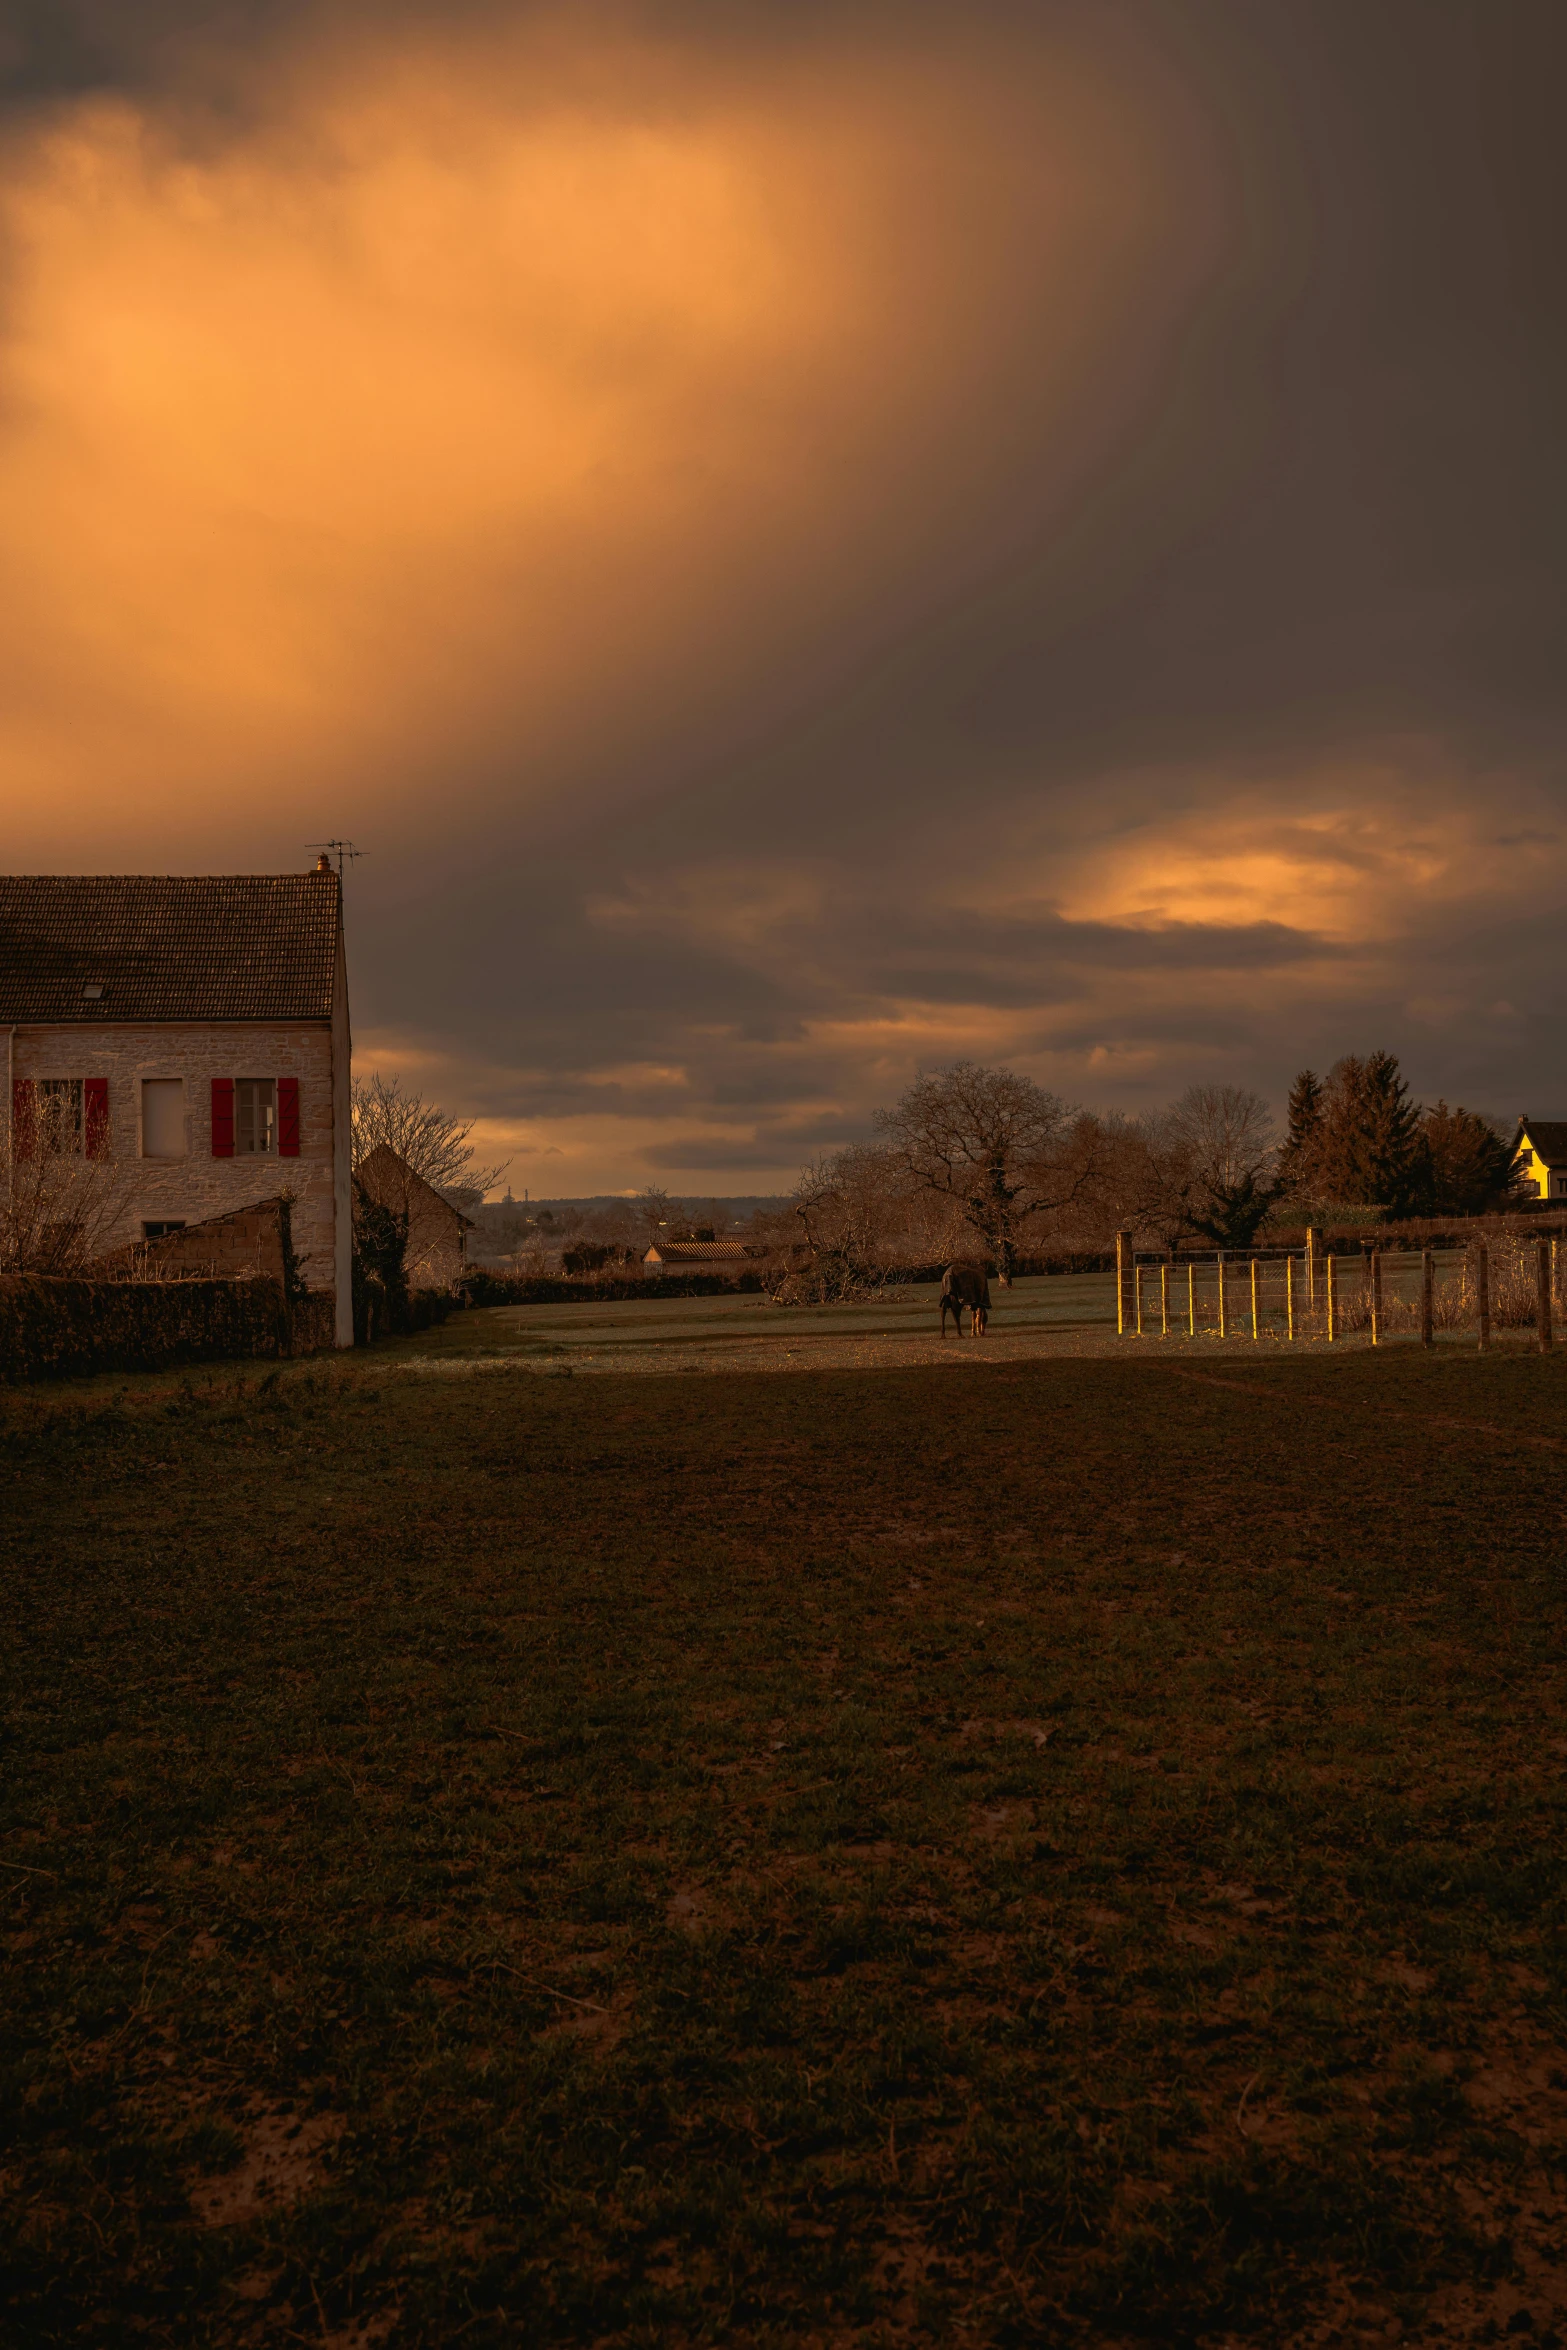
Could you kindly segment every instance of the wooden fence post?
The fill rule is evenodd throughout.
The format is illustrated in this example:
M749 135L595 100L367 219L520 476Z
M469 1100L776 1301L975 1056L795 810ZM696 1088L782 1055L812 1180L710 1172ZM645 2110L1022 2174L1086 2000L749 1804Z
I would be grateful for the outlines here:
M1189 1335L1194 1337L1197 1329L1195 1290L1195 1259L1188 1259L1188 1323Z
M1170 1328L1169 1317L1169 1260L1161 1261L1160 1279L1161 1336L1168 1337Z
M1286 1319L1288 1340L1293 1341L1296 1336L1296 1315L1293 1253L1287 1253L1285 1263L1286 1285Z
M1218 1312L1219 1334L1221 1338L1228 1338L1228 1309L1224 1254L1222 1250L1218 1252Z
M1120 1230L1115 1237L1117 1304L1117 1324L1118 1336L1126 1334L1126 1277L1131 1251L1130 1245L1132 1236L1129 1230Z
M1321 1237L1320 1228L1308 1227L1306 1235L1305 1262L1308 1307L1315 1312L1318 1300L1318 1273Z
M1250 1263L1250 1296L1252 1335L1254 1343L1260 1341L1259 1296L1259 1269L1257 1261L1254 1256Z
M1325 1260L1326 1337L1330 1343L1336 1339L1336 1258L1330 1253Z
M1135 1309L1135 1331L1140 1337L1143 1333L1144 1269L1140 1264L1135 1266L1133 1274Z
M1550 1251L1549 1242L1543 1240L1537 1243L1537 1323L1539 1352L1549 1352L1553 1344Z
M1421 1345L1428 1347L1433 1343L1434 1261L1433 1252L1428 1249L1421 1252Z
M1478 1321L1478 1350L1488 1351L1491 1335L1488 1248L1484 1242L1479 1242L1475 1250Z
M1370 1255L1370 1294L1371 1340L1374 1347L1381 1343L1382 1306L1382 1275L1381 1252L1373 1248Z

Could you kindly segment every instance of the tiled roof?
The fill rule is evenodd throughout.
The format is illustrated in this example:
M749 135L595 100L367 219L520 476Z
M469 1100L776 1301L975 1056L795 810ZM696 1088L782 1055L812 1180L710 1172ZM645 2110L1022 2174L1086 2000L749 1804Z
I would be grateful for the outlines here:
M660 1241L653 1243L643 1261L655 1258L675 1262L735 1261L746 1259L749 1253L743 1241L717 1240L710 1242L672 1242Z
M1520 1122L1519 1141L1526 1135L1530 1144L1549 1168L1567 1166L1567 1122L1525 1120Z
M0 876L0 1024L185 1020L325 1020L331 1018L340 916L340 883L336 873L315 871L302 874L182 877L144 876Z

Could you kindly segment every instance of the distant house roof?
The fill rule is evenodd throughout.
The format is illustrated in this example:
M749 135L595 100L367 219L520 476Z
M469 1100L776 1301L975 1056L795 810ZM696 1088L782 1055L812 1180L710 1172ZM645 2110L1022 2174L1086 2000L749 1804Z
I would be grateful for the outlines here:
M231 876L0 876L0 1022L21 1024L180 1020L330 1020L340 928L340 882L332 871L300 874Z
M732 1240L685 1242L659 1241L650 1246L643 1260L644 1264L667 1262L687 1264L712 1261L733 1262L746 1260L749 1252L743 1242Z
M353 1169L356 1182L381 1205L407 1209L413 1224L424 1228L433 1220L445 1219L462 1231L474 1229L474 1221L415 1172L390 1146L382 1142Z
M1535 1121L1525 1118L1520 1121L1515 1144L1515 1152L1525 1137L1540 1159L1550 1168L1567 1167L1567 1121Z

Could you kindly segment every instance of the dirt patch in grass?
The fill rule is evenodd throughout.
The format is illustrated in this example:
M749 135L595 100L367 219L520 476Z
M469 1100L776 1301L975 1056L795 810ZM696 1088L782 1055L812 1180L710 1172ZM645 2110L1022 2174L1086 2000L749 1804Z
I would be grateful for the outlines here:
M341 2117L321 2114L305 2115L252 2098L236 2129L240 2149L234 2165L215 2176L189 2175L190 2207L197 2224L205 2228L238 2227L283 2211L319 2182L322 2154L342 2132Z
M386 1378L375 1364L4 1399L8 1659L0 1813L1 2335L22 2343L989 2343L1561 2342L1566 2117L1562 1644L1567 1363L1438 1354L1265 1361L1215 1383L1145 1358L991 1361L983 1381L925 1368L685 1379Z

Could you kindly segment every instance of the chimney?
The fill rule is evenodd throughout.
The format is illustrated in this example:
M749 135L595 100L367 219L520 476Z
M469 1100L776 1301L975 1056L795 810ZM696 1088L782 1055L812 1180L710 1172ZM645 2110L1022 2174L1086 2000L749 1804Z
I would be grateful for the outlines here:
M315 869L318 873L330 873L333 869L330 857L324 850L318 857Z

